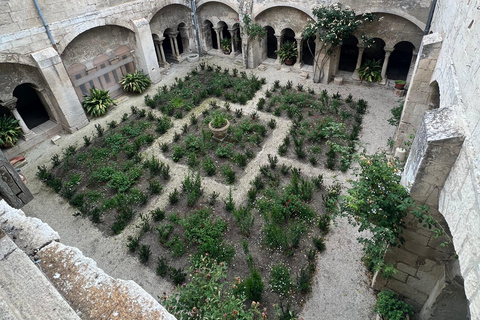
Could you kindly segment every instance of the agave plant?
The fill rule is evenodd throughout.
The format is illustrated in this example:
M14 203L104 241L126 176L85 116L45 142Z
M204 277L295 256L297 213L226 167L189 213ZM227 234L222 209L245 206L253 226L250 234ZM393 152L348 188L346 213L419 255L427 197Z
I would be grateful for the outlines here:
M108 108L112 105L116 105L116 101L111 98L108 90L104 90L92 88L89 96L84 96L83 106L89 116L96 117L103 115L107 112Z
M146 90L151 83L151 80L141 71L135 71L134 73L130 74L126 74L124 78L119 82L122 86L125 91L130 92L137 93L141 93Z
M367 60L361 67L357 69L360 79L365 80L368 82L378 82L382 80L381 72L382 68L381 64L381 60Z
M13 117L8 115L4 115L0 119L0 147L12 147L17 141L22 132L20 126L17 124L20 122Z

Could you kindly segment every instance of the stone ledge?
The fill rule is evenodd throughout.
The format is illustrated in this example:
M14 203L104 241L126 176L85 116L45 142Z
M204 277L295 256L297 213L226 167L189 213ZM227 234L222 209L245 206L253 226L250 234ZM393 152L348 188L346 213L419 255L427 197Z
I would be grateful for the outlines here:
M84 256L79 249L66 246L57 242L52 242L38 252L36 257L40 260L39 265L56 288L67 300L75 311L81 313L82 319L116 319L171 320L175 319L162 305L133 281L127 281L110 277L102 270L98 268L95 261Z
M36 218L26 217L22 210L11 208L4 200L0 200L0 229L4 230L13 240L19 248L29 255L32 255L37 250L53 241L59 241L60 237L58 233L52 229L49 225Z

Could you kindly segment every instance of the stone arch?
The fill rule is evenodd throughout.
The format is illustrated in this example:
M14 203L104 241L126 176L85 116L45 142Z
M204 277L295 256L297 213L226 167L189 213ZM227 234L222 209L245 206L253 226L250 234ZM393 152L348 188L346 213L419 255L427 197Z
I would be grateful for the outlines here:
M230 8L235 12L236 12L238 16L238 8L230 2L229 1L221 0L217 0L213 1L209 0L202 0L197 3L197 10L198 10L203 6L209 4L216 3L220 3Z
M165 0L167 1L162 1L161 6L157 6L150 10L146 18L146 20L150 23L154 16L164 8L171 5L179 5L191 11L190 1L174 0Z
M163 7L155 13L155 15L149 20L152 33L163 34L165 30L169 28L173 31L177 31L179 25L183 23L187 27L191 27L191 10L183 5L174 3Z
M257 20L258 17L262 14L263 14L267 11L272 9L285 8L291 12L293 7L296 11L300 11L304 14L310 19L314 19L311 9L306 8L306 6L300 5L290 5L285 3L279 4L272 3L261 7L262 8L257 11L255 6L252 12L252 19Z
M264 26L268 25L277 30L282 30L288 28L293 30L296 35L301 35L303 28L309 19L311 19L311 16L298 8L294 8L289 6L282 5L282 6L275 5L259 12L254 18L256 22ZM289 17L289 20L285 19L279 20L278 17L283 17Z
M242 38L240 35L240 23L236 22L231 28L231 29L233 33L233 37L232 41L235 42L235 50L238 52L242 53Z
M394 8L389 8L387 9L383 7L368 7L368 9L366 10L359 9L355 11L357 15L361 15L365 13L369 13L394 15L402 18L409 21L411 23L415 25L420 31L421 29L422 33L426 26L426 24L403 10L398 9Z
M70 78L80 100L83 100L84 91L94 87L100 89L108 89L113 97L123 93L119 82L125 74L135 72L136 57L132 55L136 46L135 33L130 30L121 27L108 25L91 29L75 38L62 53L61 57L65 66L68 71ZM75 68L71 70L70 67L76 64L80 64L86 67L85 73L71 73ZM83 75L79 79L78 75Z
M364 62L368 60L380 60L382 64L383 63L385 56L385 45L386 47L385 41L380 38L373 38L374 44L375 45L369 48L367 46L364 50L364 51L361 64L363 65Z
M390 56L388 64L387 73L387 78L397 80L406 80L409 72L412 61L413 53L415 49L414 45L410 42L406 41L401 41L396 44Z
M200 7L199 5L197 11L198 13L199 21L203 21L208 20L212 23L214 28L218 27L218 22L223 21L227 26L231 26L239 21L239 17L237 11L230 6L227 5L220 2L211 1L202 4Z
M74 27L75 28L71 28L71 32L67 33L63 39L61 39L57 45L57 49L60 56L76 38L89 31L96 28L110 26L114 26L127 29L131 31L131 32L135 32L134 28L128 20L123 19L109 18L108 17L104 19L98 19L90 20Z

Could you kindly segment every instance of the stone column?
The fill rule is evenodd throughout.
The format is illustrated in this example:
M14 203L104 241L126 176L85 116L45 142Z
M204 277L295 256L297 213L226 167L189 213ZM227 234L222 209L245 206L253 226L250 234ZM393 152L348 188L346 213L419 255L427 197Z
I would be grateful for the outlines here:
M218 49L216 50L220 53L224 52L223 51L221 45L221 37L220 39L221 35L221 28L214 28L215 32L216 32L217 44Z
M182 40L183 51L186 52L191 52L191 46L190 39L193 37L190 37L190 31L189 33L190 28L185 26L186 27L179 27L179 30Z
M19 121L19 125L26 141L34 137L35 135L28 127L19 113L16 107L17 99L18 98L14 97L13 98L9 100L4 103L4 106L10 110L15 119Z
M157 58L157 61L160 65L161 59L161 57L158 46L159 46L158 42L154 41L154 45Z
M181 59L181 58L178 46L177 37L179 32L175 32L177 33L172 34L172 36L175 48L176 56L178 61L182 60Z
M173 42L172 35L170 34L168 34L170 43L170 46L172 50L172 56L174 57L176 56L175 47Z
M138 60L138 69L143 70L147 74L148 74L153 83L159 82L161 77L158 62L156 58L154 45L152 35L152 33L149 22L144 18L132 21L134 27L136 44L135 55Z
M231 58L235 58L236 53L235 52L235 33L236 29L228 29L229 32L231 37L231 51L230 56Z
M388 67L389 58L391 54L394 49L392 48L385 48L385 56L382 68L381 75L382 79L380 83L382 84L386 84L387 81L386 76L387 67Z
M295 37L295 38L297 42L297 57L296 62L294 66L294 68L298 68L299 69L303 66L302 57L302 49L303 41L302 37Z
M281 44L283 36L281 35L275 35L275 36L277 39L277 51L281 49ZM277 52L277 58L275 62L275 64L281 64L282 61L281 60Z
M88 120L65 68L57 51L51 47L36 52L32 54L32 58L36 62L38 69L52 93L52 105L47 106L56 110L55 114L59 116L56 120L69 132L74 132L88 124ZM151 34L148 35L153 43Z
M165 39L166 38L162 38L159 42L159 47L162 61L164 68L168 68L169 66L169 64L166 59L163 47L163 42Z
M364 53L365 46L361 45L357 45L358 49L359 49L356 66L354 71L352 75L352 79L355 80L360 80L359 73L358 75L358 70L361 66L363 55L363 51Z

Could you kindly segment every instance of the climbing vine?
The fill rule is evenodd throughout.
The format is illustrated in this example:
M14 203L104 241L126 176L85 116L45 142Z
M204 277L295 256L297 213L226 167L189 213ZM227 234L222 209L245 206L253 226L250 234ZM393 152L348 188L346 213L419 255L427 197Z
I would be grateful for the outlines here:
M364 245L364 262L369 269L373 271L382 270L386 267L384 263L384 256L390 247L399 246L403 243L402 230L405 226L404 219L410 211L425 228L432 229L437 237L445 234L443 229L429 213L429 207L425 205L417 205L409 195L407 190L400 184L400 170L394 160L388 160L385 153L382 152L367 156L364 152L356 157L359 167L355 173L356 179L351 182L352 186L341 200L339 215L348 218L349 222L358 227L360 232L367 230L371 231L372 237L359 237L358 241Z
M260 40L264 38L265 37L267 33L265 29L261 25L257 23L253 23L249 15L245 14L243 17L244 29L249 39L254 40Z
M353 34L365 22L371 22L379 19L376 16L370 13L363 14L357 18L355 11L347 7L343 7L340 3L327 6L320 6L313 9L313 14L316 20L308 20L302 34L304 40L316 37L322 43L322 47L314 54L315 58L315 75L319 65L321 70L333 52L333 47L339 46L343 45L343 41ZM370 47L374 46L374 40L366 35L362 33L361 40L366 47ZM318 64L320 53L326 48L326 54Z

